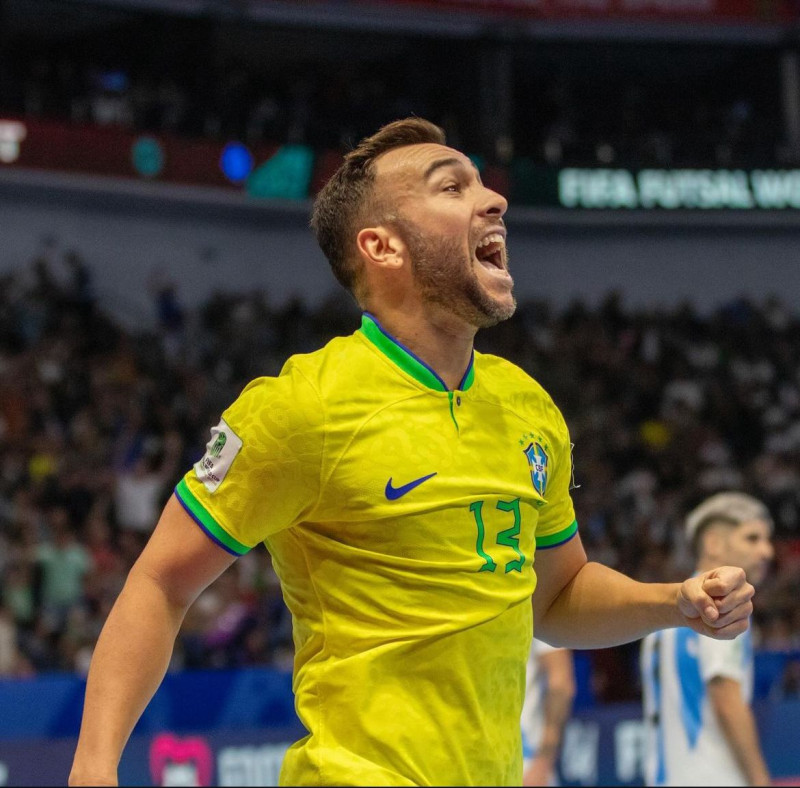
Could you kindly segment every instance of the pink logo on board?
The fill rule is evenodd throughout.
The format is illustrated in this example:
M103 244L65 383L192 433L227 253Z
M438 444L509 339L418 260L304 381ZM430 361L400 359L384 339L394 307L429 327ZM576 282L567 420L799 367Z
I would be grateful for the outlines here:
M201 737L180 738L170 734L161 734L152 741L149 754L150 771L154 786L211 786L213 782L213 754L211 748L205 739Z

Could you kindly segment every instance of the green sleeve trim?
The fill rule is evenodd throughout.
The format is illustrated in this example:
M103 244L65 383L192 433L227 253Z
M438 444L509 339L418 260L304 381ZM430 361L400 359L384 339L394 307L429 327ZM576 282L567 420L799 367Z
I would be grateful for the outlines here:
M577 519L573 521L569 526L558 532L544 536L536 536L536 548L549 548L558 546L564 543L573 537L577 533L578 527Z
M191 491L186 483L185 479L181 479L175 489L176 496L195 522L217 543L227 551L237 556L245 555L251 548L241 543L225 531L214 519Z

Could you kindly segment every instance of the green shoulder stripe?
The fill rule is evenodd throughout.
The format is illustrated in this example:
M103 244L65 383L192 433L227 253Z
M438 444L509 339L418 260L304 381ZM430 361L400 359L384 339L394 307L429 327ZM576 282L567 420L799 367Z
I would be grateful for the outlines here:
M225 531L214 519L191 491L186 483L185 479L181 479L175 489L176 496L193 519L216 542L227 551L235 555L240 556L250 551L251 548L241 543Z
M544 536L536 536L536 545L537 549L555 547L569 540L574 536L578 529L577 520L574 520L570 525L558 532Z

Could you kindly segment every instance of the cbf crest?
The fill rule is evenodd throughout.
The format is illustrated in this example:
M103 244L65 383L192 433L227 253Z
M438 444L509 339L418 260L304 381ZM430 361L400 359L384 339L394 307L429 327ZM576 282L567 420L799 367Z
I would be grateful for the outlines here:
M532 484L537 493L543 498L545 497L549 470L549 458L546 450L547 444L537 436L529 435L525 438L529 440L527 447L523 449L529 465Z

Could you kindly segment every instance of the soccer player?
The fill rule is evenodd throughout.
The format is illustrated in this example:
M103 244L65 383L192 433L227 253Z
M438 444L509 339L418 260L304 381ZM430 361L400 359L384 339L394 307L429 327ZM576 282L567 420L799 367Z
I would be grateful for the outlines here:
M290 357L279 376L252 380L212 430L206 453L180 480L102 630L89 671L82 726L70 778L71 784L113 784L122 749L137 719L162 680L184 612L201 591L242 554L263 542L270 552L293 620L295 709L309 734L288 749L280 779L287 784L401 785L420 784L521 784L522 774L520 719L533 622L546 641L587 649L635 640L658 628L685 625L717 638L732 638L746 629L753 591L740 569L725 566L675 584L642 584L585 558L569 492L572 473L569 434L559 410L540 385L508 361L472 351L476 331L508 318L516 309L506 252L505 199L483 185L469 157L446 145L440 128L413 117L384 127L352 151L316 198L311 224L336 276L364 309L361 327L313 353Z
M564 727L569 717L576 692L573 653L568 649L553 647L534 637L526 670L526 689L522 715L523 749L523 786L551 786L558 785L556 766Z
M725 786L769 785L769 774L761 751L755 720L750 706L753 684L753 649L749 630L732 640L720 641L698 637L696 632L686 629L671 629L649 635L642 643L643 704L648 740L645 784L652 786L708 785ZM771 539L772 521L765 504L741 492L721 492L707 499L687 516L685 530L696 557L696 572L701 574L720 562L743 568L750 583L757 585L764 577L773 555Z

